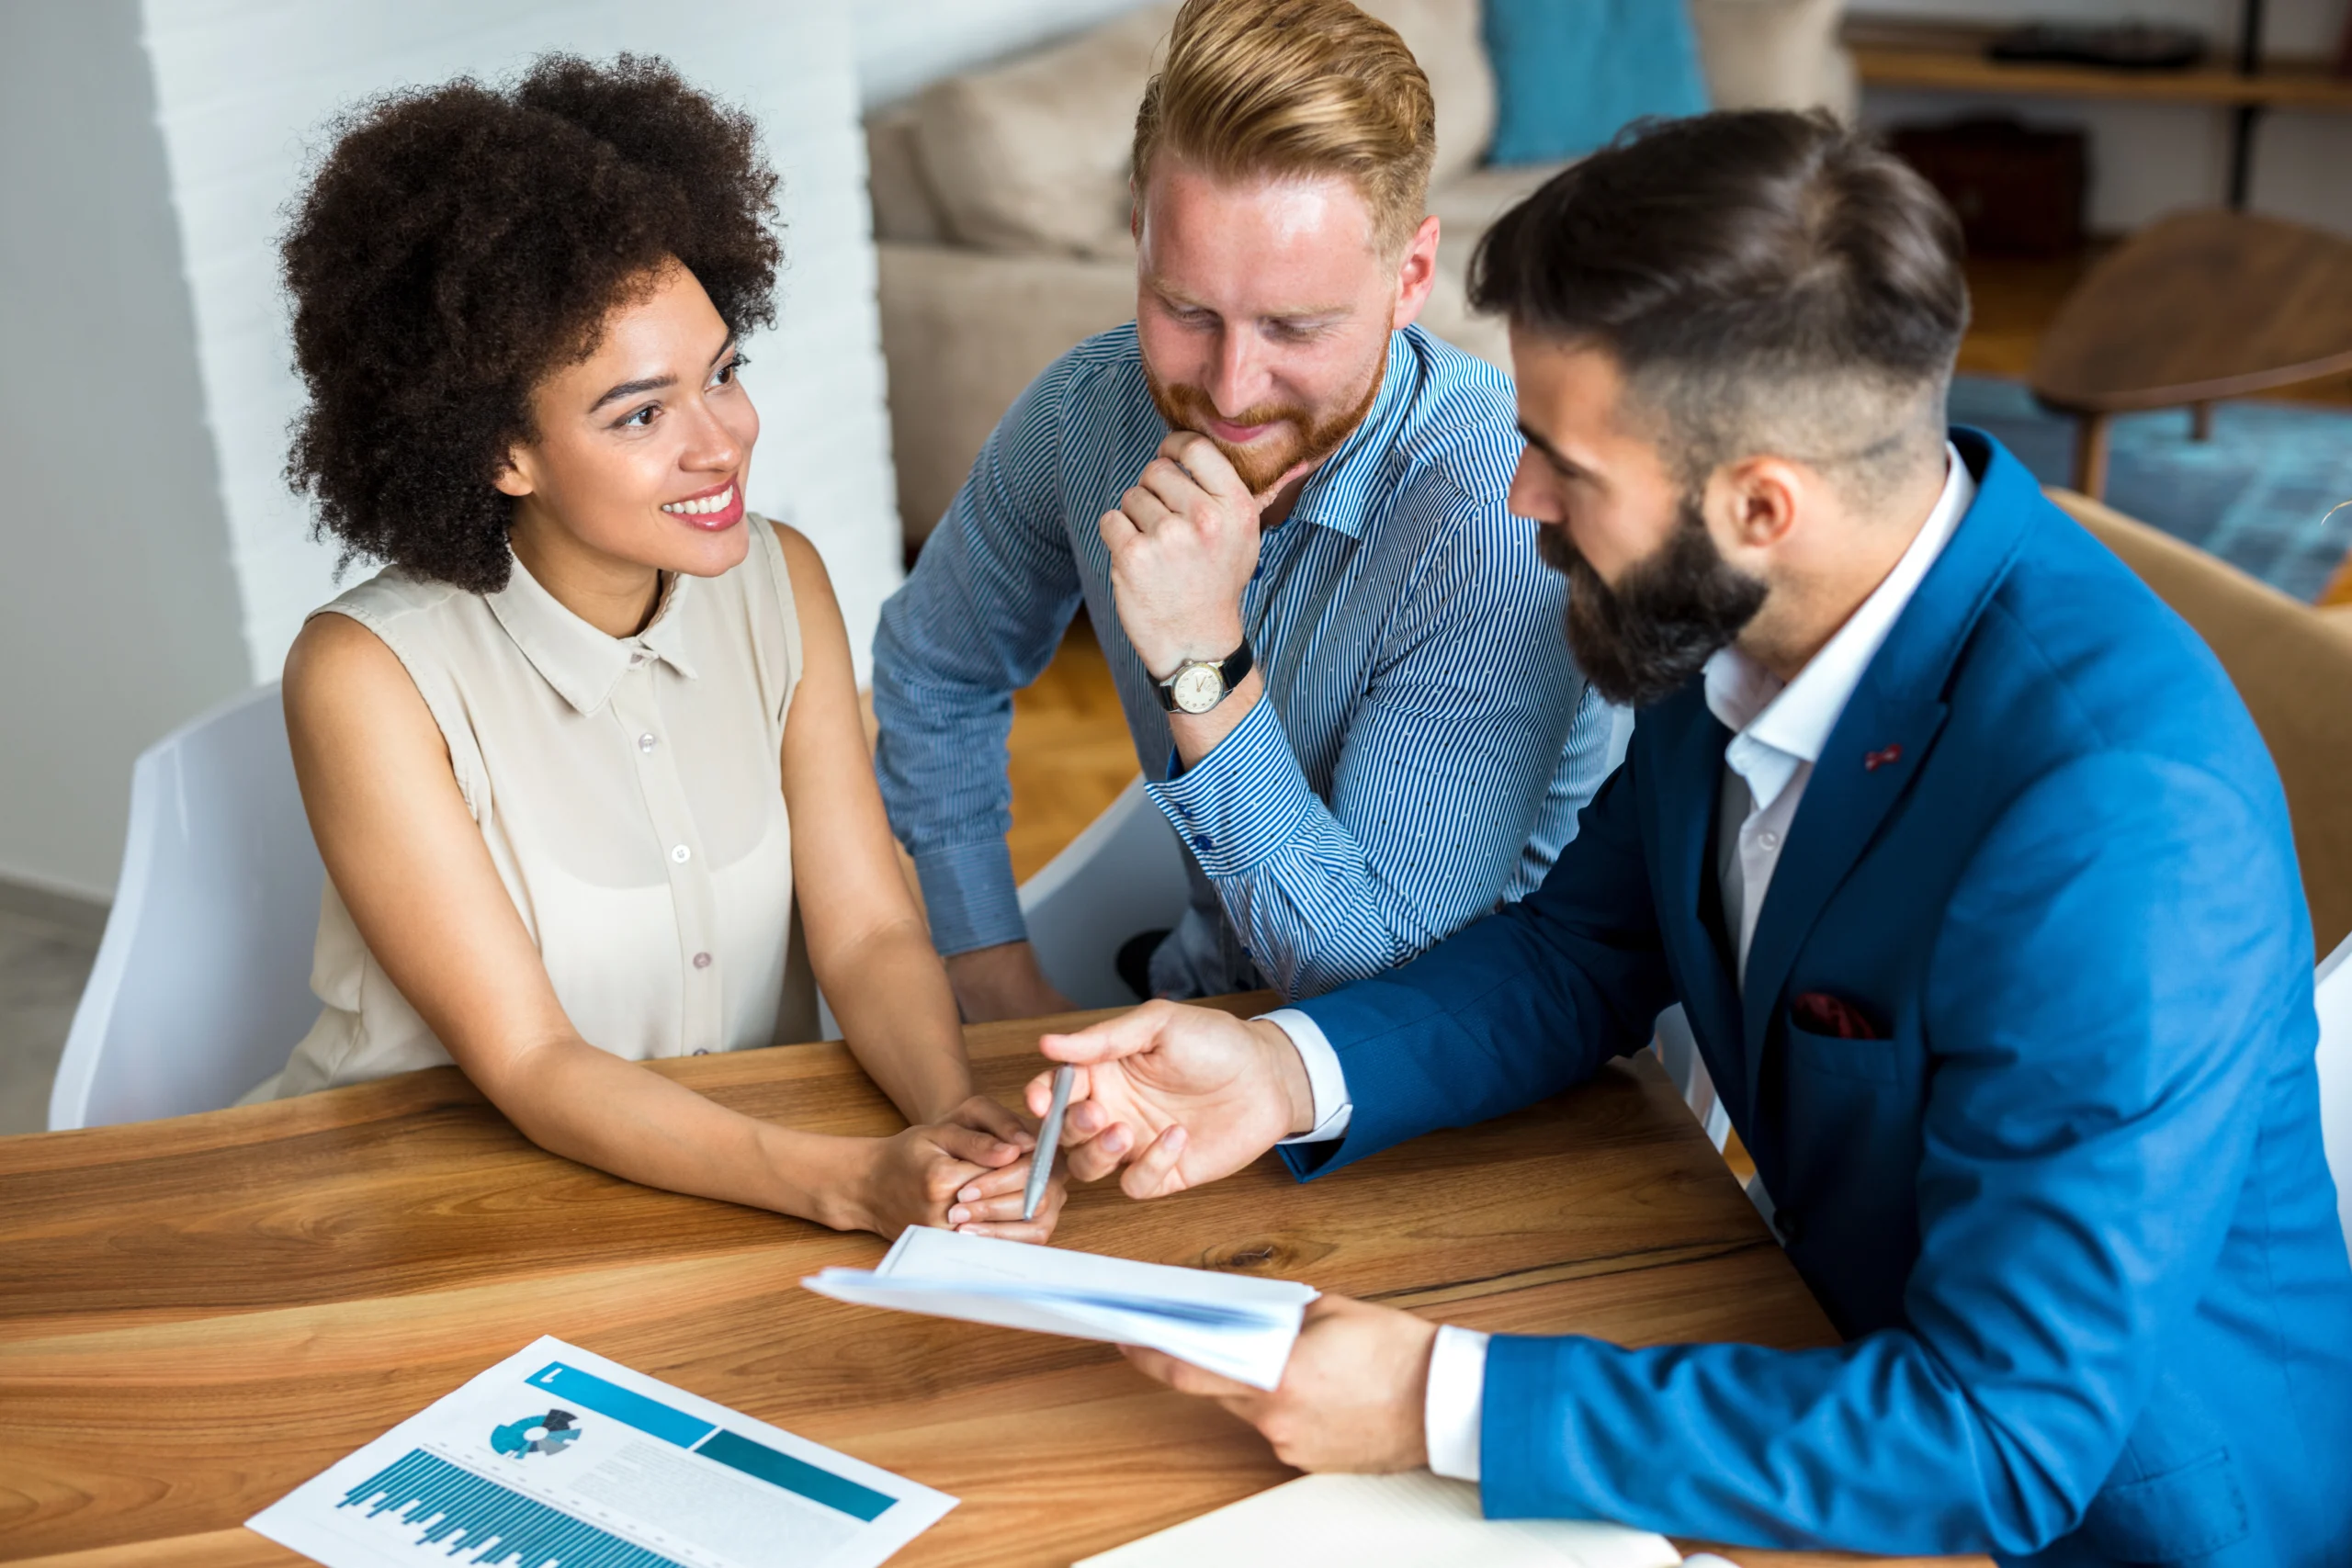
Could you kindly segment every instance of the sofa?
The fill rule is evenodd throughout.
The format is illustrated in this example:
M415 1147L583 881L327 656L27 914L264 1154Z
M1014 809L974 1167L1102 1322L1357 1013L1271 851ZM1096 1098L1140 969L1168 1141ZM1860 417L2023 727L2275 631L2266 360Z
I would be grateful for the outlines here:
M940 80L910 101L875 112L865 122L899 502L910 556L941 516L994 423L1033 377L1079 340L1132 319L1136 296L1126 160L1136 107L1176 6L1149 4L1072 39L1010 62ZM1482 42L1478 0L1361 0L1365 8L1398 29L1430 77L1438 110L1438 144L1429 207L1442 220L1440 280L1421 320L1432 332L1509 369L1502 325L1470 313L1463 284L1468 255L1485 228L1561 165L1496 167L1483 162L1496 116L1496 87ZM1711 98L1719 107L1826 107L1850 116L1857 94L1851 62L1837 41L1840 0L1689 0Z

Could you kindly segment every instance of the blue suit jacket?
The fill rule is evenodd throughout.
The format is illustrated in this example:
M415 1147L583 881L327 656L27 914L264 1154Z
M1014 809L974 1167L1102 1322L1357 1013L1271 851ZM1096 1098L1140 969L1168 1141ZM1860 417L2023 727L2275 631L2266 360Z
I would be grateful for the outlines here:
M1742 995L1725 962L1711 852L1725 731L1694 683L1642 714L1630 751L1542 888L1398 970L1304 1004L1340 1053L1355 1110L1344 1141L1287 1151L1303 1175L1329 1170L1424 1131L1492 1118L1562 1089L1650 1040L1655 1014L1677 998L1781 1217L1789 1254L1846 1338L1838 1348L1788 1353L1731 1344L1631 1350L1585 1337L1496 1337L1488 1352L1482 1436L1484 1506L1494 1517L1594 1516L1736 1542L1900 1552L1981 1551L2037 1563L2352 1564L2352 1280L2318 1123L2312 940L2280 784L2247 713L2205 646L1988 437L1963 429L1953 439L1981 483L1976 501L1872 661L1814 771L1760 913ZM1791 1023L1790 998L1827 991L1877 1021L1883 1040L1833 1039Z

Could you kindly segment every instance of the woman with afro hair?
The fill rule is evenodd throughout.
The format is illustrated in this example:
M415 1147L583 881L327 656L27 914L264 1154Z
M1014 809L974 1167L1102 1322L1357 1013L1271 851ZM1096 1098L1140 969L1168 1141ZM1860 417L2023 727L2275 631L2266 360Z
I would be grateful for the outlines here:
M467 80L373 101L347 116L296 211L282 250L299 370L310 393L288 468L329 536L385 569L311 616L288 658L284 694L297 773L328 876L313 970L324 1010L267 1091L286 1095L452 1061L537 1145L636 1181L888 1234L916 1223L1042 1241L1061 1197L1026 1224L1018 1213L1032 1135L1010 1111L976 1092L947 981L899 869L868 758L844 626L820 559L800 534L745 512L744 485L758 431L741 340L774 319L776 184L748 120L692 90L661 62L624 57L608 66L550 56L503 90ZM889 1138L818 1136L725 1109L639 1063L810 1037L813 969L860 1063L911 1123Z

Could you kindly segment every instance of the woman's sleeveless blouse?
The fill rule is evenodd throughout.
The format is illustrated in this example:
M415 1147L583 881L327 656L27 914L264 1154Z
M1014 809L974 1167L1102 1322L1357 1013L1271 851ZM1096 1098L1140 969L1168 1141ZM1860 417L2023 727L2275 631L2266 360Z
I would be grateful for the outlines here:
M770 524L747 517L753 542L743 563L716 579L676 576L654 622L635 637L611 638L563 608L516 560L507 588L486 597L388 570L322 608L368 626L405 665L445 739L459 788L568 1016L585 1040L627 1059L667 1057L815 1038L815 991L794 938L790 829L779 777L782 733L803 660L786 563ZM323 895L311 984L325 1008L277 1083L281 1097L449 1062L446 1050L374 960L330 879Z

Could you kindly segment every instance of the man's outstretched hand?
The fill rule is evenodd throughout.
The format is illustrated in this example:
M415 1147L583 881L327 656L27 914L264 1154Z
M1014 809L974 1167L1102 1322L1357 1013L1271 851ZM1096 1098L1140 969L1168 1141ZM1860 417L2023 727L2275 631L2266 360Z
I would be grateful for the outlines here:
M1212 1010L1156 1001L1073 1034L1043 1036L1040 1045L1046 1057L1079 1066L1062 1135L1070 1173L1081 1180L1094 1180L1124 1166L1121 1190L1136 1199L1167 1195L1214 1181L1252 1162L1281 1140L1313 1129L1312 1091L1298 1051L1278 1026L1263 1021L1246 1021ZM1031 1111L1042 1116L1050 1105L1051 1072L1034 1078L1025 1094Z

